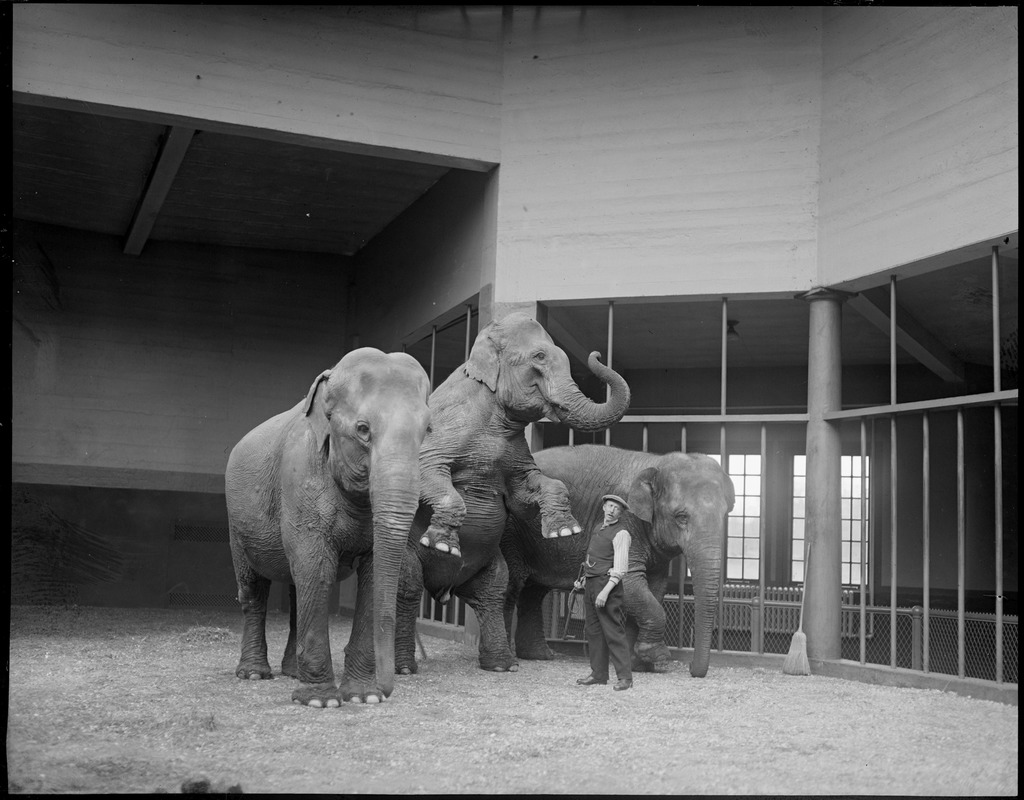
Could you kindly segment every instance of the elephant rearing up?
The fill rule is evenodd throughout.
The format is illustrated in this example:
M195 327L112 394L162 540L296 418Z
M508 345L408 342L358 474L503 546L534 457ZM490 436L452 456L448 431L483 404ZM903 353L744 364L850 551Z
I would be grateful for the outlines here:
M671 558L683 552L693 579L695 598L695 638L691 674L702 678L707 672L719 585L726 516L735 503L732 480L715 460L703 454L670 453L662 455L624 450L607 446L585 445L547 449L533 455L539 468L550 478L560 480L568 488L572 510L587 532L583 536L552 540L541 536L534 520L510 515L501 548L510 573L505 610L506 629L511 631L512 612L518 610L515 638L516 652L520 658L552 658L544 637L541 603L550 589L570 590L587 550L590 534L600 517L600 498L610 484L628 485L628 526L632 534L628 573L623 581L630 636L635 639L634 654L635 668L659 671L666 668L669 654L665 641L665 613L662 606Z
M480 667L498 672L516 668L504 629L503 606L508 572L499 548L507 513L538 514L545 537L574 539L581 529L571 513L564 484L544 475L532 458L524 433L526 425L548 416L585 431L601 430L618 421L629 407L629 388L618 374L601 364L592 352L588 366L612 391L607 403L591 402L572 381L567 354L557 347L540 324L526 314L514 313L482 329L465 364L456 370L431 394L432 430L424 441L421 454L422 502L413 527L407 573L400 592L396 662L399 672L415 672L414 638L417 610L424 587L442 602L453 594L465 599L476 613L480 626Z
M430 381L422 367L409 355L362 348L346 354L335 367L322 373L312 384L305 400L250 431L231 451L226 472L226 494L232 555L244 617L242 656L235 673L242 679L270 678L265 629L267 597L272 580L293 584L291 627L281 671L303 681L292 700L312 706L335 706L347 699L376 703L391 694L394 683L394 635L397 585L420 492L419 450L431 420L427 402ZM347 566L359 556L356 614L339 689L335 684L328 629L328 597L341 565Z

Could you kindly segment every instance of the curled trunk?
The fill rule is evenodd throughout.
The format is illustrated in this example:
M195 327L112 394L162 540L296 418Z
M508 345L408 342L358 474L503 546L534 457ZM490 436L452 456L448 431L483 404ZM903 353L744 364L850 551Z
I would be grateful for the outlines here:
M597 352L591 352L588 361L588 367L597 377L611 389L610 397L603 403L596 403L587 398L571 380L562 389L560 396L553 397L553 411L559 420L582 432L592 432L602 430L619 421L628 409L630 400L630 391L627 383L618 373L601 363Z

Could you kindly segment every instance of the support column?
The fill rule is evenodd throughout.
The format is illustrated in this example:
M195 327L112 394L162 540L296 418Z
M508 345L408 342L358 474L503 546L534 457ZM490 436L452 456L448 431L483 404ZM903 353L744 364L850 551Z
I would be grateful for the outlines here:
M810 303L808 378L808 421L806 437L807 464L805 522L805 542L812 545L809 558L805 550L805 602L804 631L807 637L807 655L814 660L840 658L841 568L841 534L840 471L841 441L838 427L824 420L824 414L841 409L841 326L842 304L849 294L826 289L816 289L798 296Z

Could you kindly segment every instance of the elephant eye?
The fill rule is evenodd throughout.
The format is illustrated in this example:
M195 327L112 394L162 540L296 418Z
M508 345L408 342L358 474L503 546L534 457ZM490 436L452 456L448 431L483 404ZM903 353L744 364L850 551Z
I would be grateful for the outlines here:
M364 421L359 421L356 425L356 432L360 437L365 439L369 437L370 433L370 427L368 423Z
M534 360L542 362L546 360L546 353L543 351L538 351L533 355Z

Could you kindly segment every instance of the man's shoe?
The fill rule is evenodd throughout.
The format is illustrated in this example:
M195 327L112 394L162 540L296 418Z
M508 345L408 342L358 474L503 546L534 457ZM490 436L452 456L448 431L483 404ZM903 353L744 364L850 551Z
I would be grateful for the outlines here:
M617 691L626 690L631 688L634 682L630 679L621 679L614 685L613 689Z
M603 685L607 684L607 680L602 680L597 678L592 675L590 675L584 678L577 679L576 683L583 686L596 685Z

